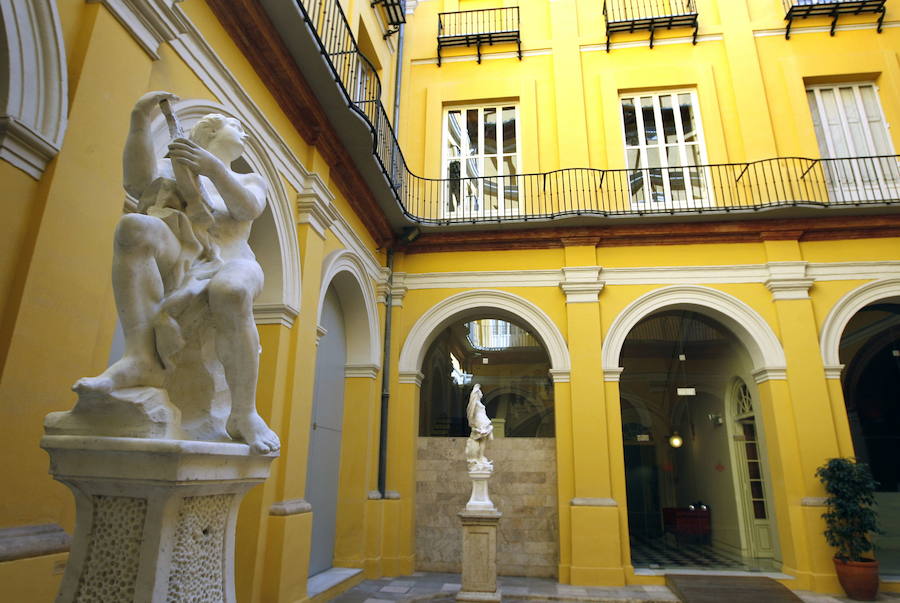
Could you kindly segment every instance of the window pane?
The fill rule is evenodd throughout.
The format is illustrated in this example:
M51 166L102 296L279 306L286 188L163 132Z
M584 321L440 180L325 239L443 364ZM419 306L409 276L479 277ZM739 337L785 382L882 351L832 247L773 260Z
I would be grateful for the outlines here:
M893 153L885 124L882 117L876 92L873 86L862 86L859 88L863 103L864 109L873 141L875 153L879 155L888 155Z
M461 186L460 177L460 163L457 159L449 163L447 171L447 178L449 178L447 185L447 207L448 211L455 211L460 202L460 190Z
M870 154L867 142L867 138L858 108L856 96L852 88L846 87L840 89L840 94L851 138L852 146L850 152L856 156L865 156Z
M701 161L700 150L699 145L695 144L686 146L687 164L690 165L700 165Z
M458 157L460 153L462 132L461 117L461 112L457 110L448 112L447 127L447 151L449 157Z
M693 198L696 200L705 200L707 196L706 193L706 186L704 178L706 171L696 168L691 168L688 170L691 183L691 187Z
M660 96L661 114L665 139L666 143L678 143L677 131L671 95Z
M485 208L490 209L497 209L497 193L500 180L496 177L498 173L498 160L496 156L486 157L484 161L485 171L485 176L488 176L483 180L485 203Z
M755 499L764 499L763 487L761 481L755 480L750 480L751 492L751 497Z
M660 149L657 147L650 147L646 149L647 167L658 167L661 165L660 158Z
M504 174L511 175L517 174L517 161L515 155L507 155L509 156L504 156L503 163Z
M748 470L750 479L761 479L760 468L759 463L751 460L748 464Z
M517 152L516 137L516 119L514 107L503 107L503 153L513 153Z
M753 501L754 515L756 519L767 519L766 511L765 502L760 500L761 501Z
M678 94L678 99L681 115L682 126L684 135L684 142L694 142L698 140L696 130L696 126L693 107L691 99L691 94L685 93Z
M497 153L497 109L493 108L487 108L484 112L484 153L489 156Z
M672 145L665 147L667 165L671 167L679 166L683 165L681 157L681 152L679 146Z
M824 116L826 123L828 133L831 138L831 157L848 157L848 147L841 124L841 119L836 100L834 89L823 89L821 92L821 97L824 107Z
M752 442L748 442L746 445L746 455L749 460L758 460L758 454L757 447L756 443Z
M466 172L465 177L473 178L481 176L481 174L478 163L479 163L477 158L471 158L466 160L465 164L466 166Z
M468 145L468 154L473 155L478 154L479 150L478 109L469 109L467 112L467 123Z
M647 144L652 144L658 141L657 129L652 97L640 97L645 140Z
M642 167L641 162L641 149L627 149L627 167L630 169L637 169Z
M635 111L634 100L630 98L622 99L622 105L625 133L625 144L628 146L637 146L639 141Z

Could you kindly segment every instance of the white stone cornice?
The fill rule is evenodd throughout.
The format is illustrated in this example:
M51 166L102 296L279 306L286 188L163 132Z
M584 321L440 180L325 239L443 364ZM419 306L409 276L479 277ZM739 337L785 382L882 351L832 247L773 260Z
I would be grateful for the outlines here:
M840 364L836 365L828 365L824 366L825 378L832 380L840 380L842 375L843 370L846 365Z
M37 131L10 115L0 115L0 157L28 174L35 179L40 179L49 161L53 159L60 150Z
M419 370L407 371L402 370L398 372L398 382L402 384L414 384L419 387L421 387L424 378L424 374Z
M767 381L774 380L786 380L786 369L783 367L764 367L758 370L757 370L752 373L754 380L757 384L761 384Z
M380 367L378 365L370 364L348 364L345 365L345 378L361 378L376 379Z
M87 0L88 3L99 3L105 6L109 11L125 28L152 59L159 59L158 49L161 44L171 41L186 31L185 20L182 12L174 10L174 4L182 0Z
M579 267L562 267L562 278L559 285L565 294L567 303L598 303L599 295L605 284L600 279L601 266L581 266Z
M607 368L603 370L604 376L604 381L611 382L619 382L622 373L625 367L615 367L613 368Z
M328 332L326 328L321 325L317 325L316 332L316 346L318 346L321 340Z
M280 324L288 328L291 328L298 313L297 309L285 304L254 304L253 310L254 318L256 324Z
M765 282L765 286L772 292L773 300L800 299L809 299L809 288L814 284L815 279L807 276L808 263L803 261L786 261L782 262L768 262L769 277Z
M554 384L555 383L569 383L571 378L571 371L568 369L550 369L549 373Z
M380 500L383 498L381 494L382 493L377 490L370 490L367 494L367 499L370 500Z
M275 516L288 516L312 512L312 505L304 499L292 499L273 503L270 507L269 514Z
M417 7L420 2L425 0L406 0L405 5L405 15L413 15Z
M298 195L297 200L297 223L307 224L315 231L317 235L324 239L327 231L331 228L334 222L339 219L340 215L333 203L334 196L328 189L318 176L310 175Z

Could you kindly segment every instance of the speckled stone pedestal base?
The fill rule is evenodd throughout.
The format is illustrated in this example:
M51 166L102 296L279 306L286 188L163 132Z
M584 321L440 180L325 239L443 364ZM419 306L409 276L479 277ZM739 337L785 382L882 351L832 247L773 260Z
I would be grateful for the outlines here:
M40 445L50 454L52 477L70 487L76 499L76 527L69 560L56 603L131 601L145 603L176 601L203 603L234 603L234 535L239 503L247 491L267 478L271 462L277 455L252 455L245 444L134 438L51 435L43 437Z
M463 531L463 551L461 589L456 596L456 601L501 601L501 596L497 581L496 542L497 526L502 515L497 509L473 511L466 510L459 513Z

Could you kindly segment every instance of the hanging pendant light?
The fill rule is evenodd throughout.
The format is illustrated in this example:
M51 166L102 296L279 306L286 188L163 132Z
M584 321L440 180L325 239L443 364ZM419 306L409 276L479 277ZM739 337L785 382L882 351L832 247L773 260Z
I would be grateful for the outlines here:
M679 435L677 431L673 431L668 440L669 445L673 448L680 448L683 444L683 438Z

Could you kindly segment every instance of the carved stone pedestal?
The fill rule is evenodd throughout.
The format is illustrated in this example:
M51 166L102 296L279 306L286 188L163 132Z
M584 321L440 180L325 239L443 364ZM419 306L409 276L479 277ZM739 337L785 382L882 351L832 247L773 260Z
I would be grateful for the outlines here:
M472 511L468 509L458 513L462 523L463 537L462 580L461 588L456 597L456 601L501 601L501 593L497 584L496 541L497 527L502 514L494 508L490 510Z
M79 601L132 601L139 603L177 601L234 603L234 544L237 513L241 499L249 489L265 480L275 455L252 455L245 444L135 438L47 435L40 444L50 454L52 477L70 487L76 499L77 521L68 564L56 603Z
M488 491L488 482L492 474L492 469L484 469L480 470L471 470L467 473L472 481L472 492L466 506L466 511L496 511L496 508L490 499Z

